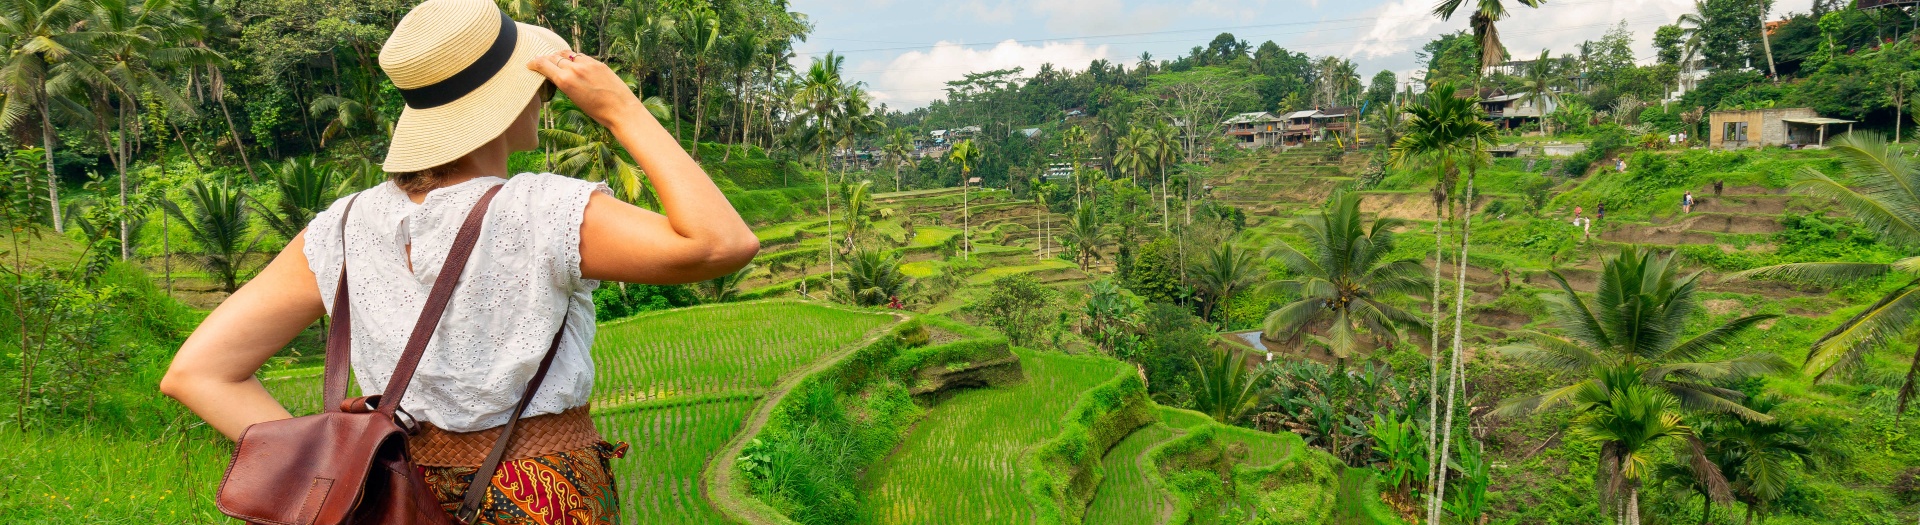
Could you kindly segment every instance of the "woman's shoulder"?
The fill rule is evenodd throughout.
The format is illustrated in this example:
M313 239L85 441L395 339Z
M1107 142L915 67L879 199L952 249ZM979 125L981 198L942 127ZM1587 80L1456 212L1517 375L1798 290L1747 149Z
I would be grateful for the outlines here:
M553 207L567 209L582 207L593 192L610 192L606 183L588 181L551 173L537 173L531 172L516 175L508 179L503 188L501 197L506 197L534 207Z

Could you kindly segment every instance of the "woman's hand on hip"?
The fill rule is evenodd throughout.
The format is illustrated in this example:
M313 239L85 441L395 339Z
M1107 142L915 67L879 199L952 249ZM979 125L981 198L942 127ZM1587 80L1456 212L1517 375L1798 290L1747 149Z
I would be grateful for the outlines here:
M536 58L526 66L545 76L579 108L605 126L615 128L627 118L651 118L636 96L610 67L592 57L572 51L562 51Z

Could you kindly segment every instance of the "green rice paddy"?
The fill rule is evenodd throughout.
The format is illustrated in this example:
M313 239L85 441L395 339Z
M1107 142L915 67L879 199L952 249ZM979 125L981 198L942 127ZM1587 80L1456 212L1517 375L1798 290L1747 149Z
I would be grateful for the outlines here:
M1176 431L1164 424L1152 424L1135 431L1107 452L1102 461L1101 468L1105 476L1084 517L1083 523L1090 525L1157 524L1169 510L1170 503L1166 491L1158 486L1149 473L1152 466L1145 454L1149 449L1176 436Z
M867 513L876 524L1022 523L1033 519L1034 511L1021 487L1023 468L1021 462L1028 449L1051 436L1080 393L1131 370L1114 360L1014 349L1025 370L1027 381L1010 387L965 391L931 408L893 454L867 474L870 487Z

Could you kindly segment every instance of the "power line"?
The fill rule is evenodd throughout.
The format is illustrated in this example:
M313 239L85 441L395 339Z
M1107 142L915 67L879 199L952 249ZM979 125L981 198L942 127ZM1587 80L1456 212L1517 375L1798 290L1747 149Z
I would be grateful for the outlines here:
M1383 20L1411 20L1431 17L1431 12L1399 17L1357 17L1236 26L1222 26L1174 30L1061 37L1014 39L1002 39L995 41L995 45L1011 41L1017 43L1040 43L1169 34L1221 31L1245 29L1298 26L1346 22L1368 22L1369 24ZM852 53L930 49L941 45L937 44L827 51L840 55ZM1546 4L1550 8L1556 8L1600 4L1612 4L1618 0L1585 0L1572 2ZM1119 44L1180 42L1188 40L1125 42ZM821 55L827 52L795 53L799 57Z

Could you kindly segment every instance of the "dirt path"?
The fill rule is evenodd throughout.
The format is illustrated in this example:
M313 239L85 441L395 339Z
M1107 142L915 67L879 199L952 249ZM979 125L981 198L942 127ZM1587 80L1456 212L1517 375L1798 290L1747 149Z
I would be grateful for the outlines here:
M758 525L790 525L795 523L745 492L745 481L739 478L735 462L748 442L761 432L780 401L805 379L818 372L834 366L858 350L876 342L907 317L901 314L893 314L896 321L874 329L861 341L843 348L803 368L792 371L778 381L760 400L741 427L723 449L710 458L701 477L701 491L711 505L735 523Z

